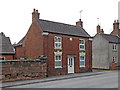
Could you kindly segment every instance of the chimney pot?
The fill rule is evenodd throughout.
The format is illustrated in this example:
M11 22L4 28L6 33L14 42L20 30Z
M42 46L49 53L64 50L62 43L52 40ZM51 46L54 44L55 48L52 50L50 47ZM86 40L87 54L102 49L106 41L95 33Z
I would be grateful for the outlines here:
M117 20L117 23L119 23L119 20Z
M104 30L102 29L101 28L100 34L104 34Z
M38 10L34 9L33 10L32 16L32 20L33 22L35 18L38 18L39 19L40 12L39 14Z
M35 8L34 7L33 12L35 12Z
M38 13L38 10L35 11Z

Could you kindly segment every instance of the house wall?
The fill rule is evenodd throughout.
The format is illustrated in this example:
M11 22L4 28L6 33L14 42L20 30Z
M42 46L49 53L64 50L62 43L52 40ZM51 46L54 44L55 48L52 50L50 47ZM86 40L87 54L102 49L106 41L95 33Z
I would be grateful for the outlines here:
M15 47L15 51L16 53L14 59L26 58L25 57L25 51L24 47L20 46L19 47Z
M120 44L118 44L118 66L120 66Z
M93 39L92 44L92 68L107 69L109 69L109 46L108 41L104 39L101 35L97 34Z
M37 21L33 22L28 32L26 37L27 39L25 41L25 54L26 58L38 58L38 56L43 55L43 42L42 31L37 22L35 22Z
M93 48L89 45L93 44L87 39L89 38L84 38L69 36L62 35L56 34L49 34L48 36L44 36L44 42L45 40L44 44L45 50L45 55L48 56L48 61L47 59L48 63L47 61L48 65L48 70L49 76L56 75L64 74L68 74L68 68L67 61L68 55L72 55L76 56L73 58L75 59L74 61L74 65L75 73L80 72L85 72L90 71L91 65L92 53L91 49L92 50L91 48ZM56 70L54 63L55 62L54 59L54 52L58 52L56 51L62 52L62 68L57 68ZM62 37L62 49L54 49L54 36L58 36ZM80 68L79 65L79 53L81 52L85 52L86 56L85 54L85 62L86 64L85 63L86 67L84 68ZM79 51L79 39L85 39L85 51ZM72 40L71 42L69 38L72 38Z
M109 63L111 67L112 65L112 63L113 59L112 61L113 56L117 57L117 63L114 64L116 65L117 67L119 62L118 61L120 56L119 53L120 48L118 44L117 45L117 50L112 50L113 44L116 44L114 43L110 43L109 46L109 58L110 62Z
M43 40L42 33L41 29L36 21L32 22L32 23L27 33L23 42L22 43L22 47L16 47L16 59L25 58L38 58L38 56L43 55Z
M48 57L47 62L48 75L51 76L55 75L68 74L67 68L68 69L67 65L67 61L68 55L75 55L75 70L76 74L78 72L84 72L91 71L92 63L91 64L92 58L92 48L91 44L92 44L90 40L89 42L89 38L82 38L80 39L85 39L86 43L85 44L85 51L79 51L79 41L80 37L70 36L56 34L52 34L44 35L41 29L36 21L34 21L31 26L23 42L22 49L24 46L24 58L38 58L38 56L43 55L47 56ZM62 52L62 67L64 68L60 69L55 69L54 64L55 63L54 58L54 52L55 52L58 51ZM61 36L62 38L62 50L57 49L59 50L54 49L54 36ZM84 68L79 68L79 53L81 52L85 52L85 56L86 62L85 62L86 67ZM21 56L19 51L16 56L20 58L22 55ZM72 37L72 41L69 40L70 37Z
M15 55L9 55L11 54L7 55L0 55L0 57L5 57L5 60L13 60L14 56Z

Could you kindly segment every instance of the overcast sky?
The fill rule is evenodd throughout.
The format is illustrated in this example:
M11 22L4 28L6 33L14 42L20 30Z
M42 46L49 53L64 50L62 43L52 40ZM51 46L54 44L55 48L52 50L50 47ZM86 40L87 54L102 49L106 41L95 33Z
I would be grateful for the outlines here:
M96 33L96 27L98 23L98 22L97 18L101 18L99 20L99 22L105 33L109 34L112 31L113 27L113 23L115 19L118 19L118 1L120 1L120 0L1 0L0 3L0 32L4 32L7 37L10 37L12 43L17 42L26 34L32 22L32 16L31 14L33 10L33 8L38 9L40 16L41 19L47 20L64 23L74 25L76 24L74 23L80 19L80 11L83 10L81 14L81 17L83 22L83 26L86 31L92 36L94 36Z

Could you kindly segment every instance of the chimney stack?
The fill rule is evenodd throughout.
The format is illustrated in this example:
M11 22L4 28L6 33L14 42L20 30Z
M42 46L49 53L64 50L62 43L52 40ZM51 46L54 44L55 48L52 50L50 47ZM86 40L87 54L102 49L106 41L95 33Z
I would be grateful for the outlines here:
M100 25L97 25L97 34L104 34L103 28L102 30L100 26Z
M83 28L83 20L82 22L80 18L78 22L76 22L76 26L79 26Z
M113 31L111 33L112 35L116 35L120 36L119 24L119 20L114 20L113 27Z
M97 34L100 34L100 25L97 25Z
M33 22L35 18L39 19L40 12L39 14L38 10L34 9L33 8L32 16L32 20Z
M114 20L113 26L113 30L119 30L119 21L118 20Z

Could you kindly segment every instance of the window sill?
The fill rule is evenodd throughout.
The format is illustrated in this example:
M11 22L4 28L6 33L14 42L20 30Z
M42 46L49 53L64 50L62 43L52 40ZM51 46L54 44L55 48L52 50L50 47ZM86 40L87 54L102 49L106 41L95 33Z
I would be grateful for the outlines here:
M80 66L82 67L78 67L81 68L85 68L85 66Z
M85 51L85 49L79 49L79 51Z
M62 50L62 48L53 48L56 50Z
M63 67L55 67L55 69L61 69Z
M117 52L117 50L112 50L113 52Z

